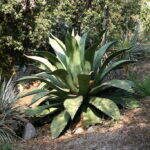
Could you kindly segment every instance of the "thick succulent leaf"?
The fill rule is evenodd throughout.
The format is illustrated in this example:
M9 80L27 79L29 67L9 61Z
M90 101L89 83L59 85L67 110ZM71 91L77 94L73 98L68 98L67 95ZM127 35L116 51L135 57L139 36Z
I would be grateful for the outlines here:
M95 51L96 51L99 44L98 42L97 44L96 44L85 51L85 61L84 68L84 72L87 73L91 72L91 67L92 69L93 62Z
M110 42L101 47L100 49L95 52L93 64L93 71L97 71L98 67L100 67L101 61L101 60L103 57L106 51L108 51L111 46L115 43L117 42L115 41L111 42Z
M84 33L80 40L79 44L80 48L80 53L81 61L85 60L84 59L85 47L85 46L88 33L89 32Z
M107 115L116 120L119 120L120 118L120 114L118 106L112 101L110 99L95 97L91 99L90 102L90 103L96 107L98 109Z
M36 76L39 74L32 76L26 76L19 79L16 81L18 82L26 80L38 80L43 82L47 84L49 87L59 89L58 87L53 84L51 84L53 83L48 80L41 77Z
M51 73L53 74L53 75L61 79L72 91L77 92L78 92L78 89L74 86L72 78L67 71L62 69L59 69Z
M70 114L69 116L68 112L64 111L63 110L60 114L55 117L54 118L52 121L51 126L51 130L52 138L57 138L59 135L60 137L60 135L63 131L67 125L70 119Z
M50 94L50 91L45 91L47 92L41 92L36 94L32 99L32 101L30 105L34 104L36 102L40 99L43 98L49 94ZM44 98L43 101L45 100ZM41 100L40 102L42 102Z
M57 70L56 69L56 67L51 64L48 60L42 57L36 56L29 56L25 55L26 57L37 61L43 64L51 71Z
M44 78L49 79L53 85L59 87L63 89L67 88L67 86L61 81L54 76L55 75L48 74L45 72L41 72L43 73L36 74L36 76Z
M78 34L75 36L75 38L78 43L79 46L81 38Z
M132 47L129 48L121 50L118 51L113 53L109 56L108 57L104 62L101 68L100 67L100 72L104 72L103 71L106 67L113 59L121 54L122 54L127 51L131 49Z
M42 89L38 89L31 91L17 97L21 98L32 95L36 94L50 92L48 90Z
M60 60L59 62L59 60L53 53L46 51L34 51L34 53L39 55L47 59L55 66L59 69L64 69L63 64L62 65Z
M37 107L26 110L25 114L31 116L40 116L49 114L57 110L57 108L50 108L50 106L46 105L42 105L44 106L37 106Z
M101 73L100 71L97 75L96 78L95 83L97 83L103 80L103 78L113 70L117 69L118 68L123 65L130 64L128 63L132 63L135 61L127 60L121 60L117 62L116 62L104 69L105 70Z
M67 62L68 66L68 70L72 76L73 77L73 81L76 86L78 86L78 80L77 75L81 73L82 73L82 68L83 64L81 60L80 53L80 51L79 46L77 42L74 38L75 37L69 37L71 38L67 40L67 53L68 57Z
M98 124L96 123L101 123L102 121L102 119L96 115L95 114L90 108L86 108L88 109L84 112L83 113L83 118L82 122L83 120L83 125L87 127L91 125Z
M82 96L78 96L80 97L66 99L64 102L64 106L66 109L66 111L70 114L72 121L74 118L74 117L79 109L83 101L83 97Z
M50 109L46 109L42 111L42 112L36 115L38 117L40 117L52 114L57 113L55 112L60 110L57 108L48 108Z
M84 95L86 95L89 89L90 83L89 84L90 80L90 75L83 74L79 74L78 76L79 88L79 94Z
M114 87L125 90L129 92L134 93L133 86L134 85L132 81L126 80L112 80L108 82L106 82L94 88L89 92L92 94L97 94L97 93L102 91L110 87Z
M37 106L36 108L28 109L26 110L25 114L30 116L34 116L40 113L46 109L50 107L48 105L44 105L42 106Z
M26 80L39 80L45 82L46 82L48 81L44 79L36 76L25 76L23 77L18 79L17 82L23 81Z
M134 98L129 98L121 97L109 96L109 100L110 99L116 103L122 105L123 107L132 108L130 109L141 107L140 103Z
M66 68L67 64L66 61L66 57L64 51L64 50L55 39L49 38L49 41L51 45L54 50L56 55L57 55L57 57L63 66L64 67Z
M63 50L65 52L66 51L66 47L63 42L53 35L51 33L52 38L55 39L55 40Z
M61 46L60 43L58 43L56 39L50 38L49 37L49 42L51 46L57 54L58 53L65 55L64 51L64 47Z
M85 60L91 63L90 64L94 63L93 62L95 51L96 51L99 44L100 43L97 43L95 44L91 47L85 51Z

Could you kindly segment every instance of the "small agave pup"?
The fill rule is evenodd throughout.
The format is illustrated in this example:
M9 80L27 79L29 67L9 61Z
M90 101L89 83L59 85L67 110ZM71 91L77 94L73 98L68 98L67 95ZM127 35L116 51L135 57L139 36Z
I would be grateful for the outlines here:
M115 96L115 91L125 91L132 94L134 92L132 88L133 84L130 80L114 80L103 82L105 77L112 71L116 69L125 64L133 62L129 60L121 60L117 62L114 62L114 59L119 55L125 52L130 49L123 49L111 54L104 60L104 54L109 51L111 46L116 43L116 41L110 42L104 45L100 49L95 45L89 49L85 50L85 44L88 33L84 33L82 37L72 34L73 35L68 34L65 40L65 44L54 36L52 34L49 40L50 44L54 50L56 55L50 52L42 51L34 52L40 56L26 56L29 58L35 60L39 62L46 67L41 73L30 76L22 77L19 81L31 79L34 80L38 80L42 81L41 88L27 93L23 96L31 95L32 94L36 94L32 100L32 104L43 98L42 104L35 109L31 111L29 111L32 115L40 113L44 115L48 115L52 113L56 114L53 119L51 123L51 133L53 138L57 137L63 132L70 121L74 121L78 115L82 115L82 120L84 125L89 125L99 123L102 121L98 112L102 112L113 119L116 120L120 119L120 113L117 104L121 104L123 106L130 106L130 104L134 104L135 107L137 103L134 99L124 98L120 98L119 95ZM109 92L113 89L111 88L115 89L113 93Z

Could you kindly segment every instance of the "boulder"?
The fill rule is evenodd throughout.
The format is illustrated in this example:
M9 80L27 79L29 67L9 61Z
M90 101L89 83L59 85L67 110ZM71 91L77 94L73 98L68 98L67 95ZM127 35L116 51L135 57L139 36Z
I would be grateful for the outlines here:
M23 138L27 140L27 139L31 139L31 138L35 137L36 133L36 129L35 128L31 123L27 123L25 127L24 134L23 133Z

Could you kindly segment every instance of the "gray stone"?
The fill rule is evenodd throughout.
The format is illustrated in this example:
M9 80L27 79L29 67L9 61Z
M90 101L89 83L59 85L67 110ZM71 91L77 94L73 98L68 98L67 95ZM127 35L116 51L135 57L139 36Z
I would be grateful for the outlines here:
M80 127L76 129L74 134L79 134L85 131L84 130L84 129Z
M71 134L72 134L70 129L69 128L65 134L67 136L71 136Z
M87 131L89 133L95 132L94 128L92 126L88 128Z
M23 136L24 139L30 139L34 137L35 137L36 133L36 129L35 128L31 123L27 123L25 127L24 133Z

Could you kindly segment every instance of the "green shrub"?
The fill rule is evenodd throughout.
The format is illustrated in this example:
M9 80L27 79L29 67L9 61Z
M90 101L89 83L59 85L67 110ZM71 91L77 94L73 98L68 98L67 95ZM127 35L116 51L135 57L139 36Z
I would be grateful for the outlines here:
M136 92L137 95L139 95L137 96L141 98L150 97L150 76L143 77L145 78L141 80L141 79L136 76L138 75L133 74L131 75L130 76L131 79L134 83L134 89Z
M110 42L104 45L99 49L97 44L85 50L86 40L88 33L84 33L82 37L73 33L71 34L67 34L64 45L59 39L52 35L49 41L54 50L56 55L49 52L42 51L34 52L40 56L26 56L29 58L37 61L44 65L42 73L36 74L32 76L25 76L17 81L29 80L28 79L34 80L38 80L42 81L41 88L30 92L22 96L23 97L29 95L36 94L32 100L32 104L43 98L43 102L37 108L26 111L32 115L49 115L53 113L54 117L51 124L51 129L52 137L55 138L59 136L66 128L70 121L74 121L77 117L82 116L82 121L85 126L100 123L102 120L100 116L101 112L105 114L115 120L120 120L120 112L117 104L127 107L131 105L132 108L132 102L137 104L136 100L129 98L123 97L121 93L125 91L131 95L134 94L133 86L133 82L126 80L120 80L114 79L110 81L104 81L104 79L110 72L115 70L126 64L132 63L134 61L126 60L114 61L116 57L125 52L129 49L124 49L110 54L105 60L104 57L105 53L109 51L111 46L113 46L117 41ZM116 92L119 95L115 95Z

